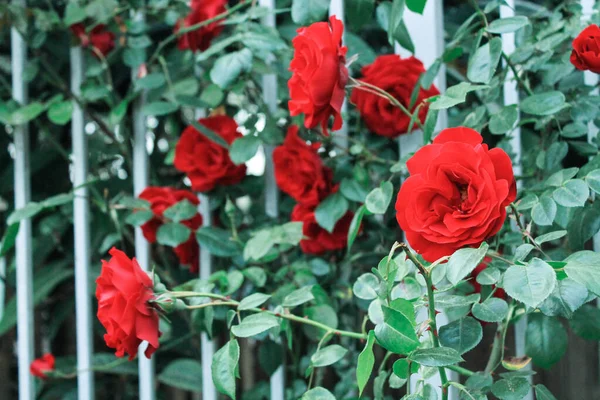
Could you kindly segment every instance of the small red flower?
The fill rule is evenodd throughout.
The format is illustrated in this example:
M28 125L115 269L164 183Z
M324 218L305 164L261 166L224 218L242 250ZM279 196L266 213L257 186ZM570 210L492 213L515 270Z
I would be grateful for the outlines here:
M235 165L230 159L228 150L208 139L192 126L188 126L182 134L176 146L175 152L174 165L177 170L185 173L191 182L193 191L206 192L213 190L217 185L231 185L239 183L246 175L246 165ZM205 126L220 136L229 144L243 135L238 130L238 125L231 117L219 115L201 119L197 122Z
M478 132L470 128L459 127L444 130L434 139L432 144L422 147L406 162L410 176L402 185L397 197L396 208L396 218L412 247L428 261L432 262L444 256L452 254L455 250L468 246L477 246L500 230L506 218L506 207L516 198L516 186L510 157L500 148L489 149Z
M101 54L106 55L115 47L115 34L106 30L106 26L101 24L95 26L89 34L86 31L85 26L81 23L77 23L70 26L71 30L79 39L83 47L88 47L90 44L98 50Z
M151 243L156 242L156 236L158 228L163 224L163 214L165 210L179 202L185 200L196 206L199 205L199 199L192 193L186 190L178 190L168 187L151 187L146 188L138 197L149 202L154 217L140 227L146 239ZM189 239L173 249L178 257L181 264L190 266L190 272L197 273L199 269L199 247L194 235L194 233L202 224L202 216L198 213L191 218L186 220L180 221L180 223L188 227L191 231Z
M96 279L96 297L98 301L98 311L97 316L107 332L104 337L107 346L116 349L115 356L122 357L127 353L131 361L137 354L139 345L144 341L149 342L145 354L149 359L159 346L159 318L157 312L149 306L149 301L154 297L153 288L153 283L147 273L143 271L135 259L130 259L121 251L114 248L109 252L112 257L108 262L102 260L102 268L100 276Z
M298 203L294 208L291 215L291 220L296 221L303 222L303 235L307 238L300 241L300 246L302 251L307 254L321 254L327 251L339 250L346 247L349 228L353 217L353 213L349 211L337 222L332 233L331 233L319 226L315 218L315 207L308 207Z
M175 28L175 34L183 27L186 28L212 18L226 11L225 5L227 4L227 0L192 0L190 13L182 20L178 22ZM209 48L211 41L221 33L223 27L220 21L216 21L200 28L179 36L178 43L179 50L184 50L188 49L194 52L199 50L203 51Z
M313 128L320 124L326 135L329 117L334 116L333 130L341 129L342 123L340 112L345 96L345 86L348 80L348 71L345 65L347 48L342 45L343 23L333 15L328 22L318 22L306 27L298 29L298 34L293 40L294 56L290 64L290 69L292 76L288 82L290 97L288 104L291 116L305 114L304 126L308 128Z
M427 90L420 88L416 101L411 109L411 97L420 76L425 70L423 65L415 56L403 59L397 55L383 55L376 58L373 63L362 68L362 81L378 87L389 93L412 113L423 100L439 94L438 89L433 85ZM359 88L354 88L350 100L355 104L367 126L370 130L379 135L394 138L402 134L408 133L411 118L388 100L382 97ZM428 109L428 102L419 109L419 120L424 123Z
M309 145L298 136L298 126L292 125L288 129L284 144L276 148L273 152L273 159L276 181L279 188L298 202L306 206L315 206L332 192L334 188L332 183L333 173L331 169L324 165L320 157L317 153L320 143Z
M44 379L48 378L46 373L54 371L55 367L55 358L52 354L48 353L41 357L34 360L30 365L30 373L34 376Z
M600 75L600 26L593 24L583 30L572 43L573 49L570 58L571 63L579 70L589 70Z

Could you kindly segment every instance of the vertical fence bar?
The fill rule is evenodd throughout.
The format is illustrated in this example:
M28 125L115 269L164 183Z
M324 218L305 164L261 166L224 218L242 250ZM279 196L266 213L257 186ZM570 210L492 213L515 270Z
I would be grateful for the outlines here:
M4 315L5 301L5 284L4 284L6 277L6 260L4 257L0 257L0 321L1 321Z
M91 369L93 349L92 332L92 308L89 283L90 257L89 251L90 243L88 190L85 185L88 173L88 152L87 139L84 129L84 118L83 111L77 102L73 100L73 110L71 126L72 130L72 158L74 197L74 231L76 322L78 385L78 400L94 400L94 376ZM79 96L80 88L84 78L84 56L81 46L71 47L70 54L71 80L71 90L75 96Z
M503 86L503 97L505 106L519 103L519 96L517 82L512 71L509 70L505 79ZM512 132L510 139L511 148L515 157L513 164L513 171L516 176L522 175L521 154L521 135L520 128L517 126ZM525 344L527 321L527 317L523 316L515 325L514 329L515 337L515 353L517 357L525 356ZM512 31L511 33L502 34L502 49L505 54L509 56L515 51L515 35ZM506 0L504 5L500 5L500 18L506 18L515 16L515 0ZM533 400L533 392L531 389L523 400ZM525 368L531 370L531 364L528 364ZM527 379L532 383L532 377L528 375ZM506 68L506 62L503 63Z
M335 132L334 143L342 149L348 149L348 128L345 120L342 125L341 129ZM329 12L330 17L334 15L345 24L344 9L344 0L331 0L330 5ZM345 97L341 109L342 119L346 117L348 105ZM344 27L344 33L349 28Z
M133 128L133 184L134 194L136 197L148 186L149 176L149 159L146 144L146 139L147 121L142 111L146 98L146 94L144 90L134 101L132 110ZM155 369L154 360L146 358L143 354L147 347L148 343L143 341L138 350L139 388L139 396L140 400L155 400ZM140 227L135 227L135 250L136 258L141 267L145 271L151 271L150 258L150 247L148 242L145 238ZM140 11L133 13L133 19L136 21L144 21L145 15ZM137 77L137 70L132 70L132 83Z
M29 371L29 367L34 355L34 347L33 340L34 332L32 287L33 283L32 262L32 232L30 219L25 219L20 222L20 226L16 241L16 274L17 320L18 379L19 400L31 400L35 398L34 381ZM27 123L15 127L14 134L15 158L14 172L15 210L24 207L30 200L29 133ZM26 104L28 99L26 83L23 74L27 60L26 43L15 27L12 27L11 34L12 84L13 98L21 105ZM27 6L25 0L13 0L12 4L21 7Z
M265 169L264 173L265 185L265 211L266 215L274 219L279 216L279 192L275 181L274 168L272 154L275 146L269 145L264 145L265 161ZM275 114L277 109L277 77L276 73L271 73L262 75L262 81L263 99L272 118ZM270 377L270 399L285 399L285 361L282 359L282 363ZM265 15L262 22L264 26L276 28L275 0L259 0L259 5L266 8L270 11ZM266 60L270 63L274 60Z

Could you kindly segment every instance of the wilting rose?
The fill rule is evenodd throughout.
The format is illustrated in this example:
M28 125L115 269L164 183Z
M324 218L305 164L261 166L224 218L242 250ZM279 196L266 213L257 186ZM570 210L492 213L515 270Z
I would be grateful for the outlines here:
M333 186L332 180L333 176L331 169L324 165L317 151L321 143L309 145L298 136L298 127L293 125L289 127L284 143L273 151L273 160L276 182L279 188L298 202L307 206L315 206L332 192Z
M103 55L107 55L115 46L115 34L106 30L106 26L101 24L97 25L87 34L85 27L82 23L77 23L70 26L71 30L79 39L83 47L88 47L90 44L95 48Z
M600 75L600 26L593 24L583 30L572 43L573 49L570 58L571 63L579 70L589 70Z
M190 13L181 21L178 22L175 28L175 34L181 29L189 27L215 17L220 14L226 11L225 5L227 4L227 0L192 0ZM209 48L212 40L219 35L223 28L221 21L216 21L198 29L182 34L178 39L178 49L183 50L188 49L194 51L203 51Z
M228 150L208 139L192 126L188 126L182 134L176 146L174 162L175 168L185 173L192 183L192 189L199 192L207 192L219 185L231 185L239 183L246 175L246 165L235 165L230 159ZM197 122L207 127L221 137L229 144L243 135L238 130L238 125L231 117L219 115L201 119Z
M331 233L319 226L315 218L315 208L297 204L294 208L291 215L291 221L303 222L303 235L307 238L300 241L300 246L302 251L307 254L320 254L328 251L339 250L346 247L349 228L353 217L353 212L347 212L336 224L332 233Z
M166 209L184 200L188 201L195 206L199 206L199 199L192 193L186 190L178 190L168 187L147 187L138 197L149 202L154 217L141 226L142 231L146 239L151 243L156 242L156 237L157 231L164 222L163 214ZM178 257L181 264L190 266L190 272L195 273L199 271L199 246L195 238L194 232L202 225L202 216L197 213L191 218L179 222L191 229L191 233L187 241L174 248L175 253Z
M147 359L153 354L159 346L159 318L157 312L149 305L149 301L154 298L153 283L147 273L143 271L135 259L131 260L121 251L114 248L109 252L112 257L108 262L102 260L102 269L100 275L97 279L96 297L98 301L98 318L108 333L103 336L107 346L116 349L115 356L122 357L127 353L131 361L138 353L138 346L144 341L148 341L148 346L145 352Z
M423 64L415 56L403 59L397 55L383 55L376 58L373 63L362 68L362 76L360 80L384 90L390 94L412 113L422 101L440 93L434 85L427 89L420 88L415 103L411 108L411 97L421 74L425 72ZM351 101L355 104L367 126L370 130L379 135L393 138L408 132L411 118L385 98L357 87L352 90ZM428 109L428 103L424 103L419 110L419 120L424 123Z
M432 144L422 147L407 163L410 176L401 186L395 207L397 220L411 246L429 262L451 254L456 250L468 246L477 246L500 230L506 218L506 207L516 198L516 186L510 158L502 149L496 148L489 150L487 145L483 144L481 135L473 129L462 127L443 130L434 140Z
M290 69L292 76L288 82L290 100L288 104L291 116L305 114L305 127L314 128L320 123L324 133L327 134L327 127L330 116L334 116L333 130L341 129L342 123L340 112L345 96L345 88L348 78L348 71L345 65L346 46L342 46L343 23L333 15L328 22L318 22L306 27L298 29L298 34L293 40L294 56L290 64Z
M46 379L48 373L54 371L55 367L55 358L51 353L47 353L31 362L30 367L30 373L34 376L44 379Z

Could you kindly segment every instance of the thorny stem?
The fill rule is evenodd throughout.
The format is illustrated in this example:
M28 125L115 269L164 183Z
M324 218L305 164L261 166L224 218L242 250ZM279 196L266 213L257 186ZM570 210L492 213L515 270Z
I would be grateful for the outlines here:
M529 242L545 257L549 259L551 258L543 251L541 247L534 239L529 231L525 227L520 219L518 210L515 204L511 203L510 205L511 211L521 232L522 235L528 238Z

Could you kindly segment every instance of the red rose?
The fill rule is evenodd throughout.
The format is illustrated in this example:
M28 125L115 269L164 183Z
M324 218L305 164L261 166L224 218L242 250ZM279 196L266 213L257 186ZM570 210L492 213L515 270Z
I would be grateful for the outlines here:
M326 167L317 153L320 143L309 145L298 136L298 127L293 125L288 128L284 144L276 148L273 152L273 160L276 181L279 188L298 202L306 206L315 206L332 192L333 186L332 182L333 174L330 168Z
M426 71L422 63L414 57L403 59L397 55L381 55L373 63L362 68L362 81L378 87L389 93L412 113L423 100L439 94L438 89L433 85L427 90L421 88L414 106L410 109L411 97L414 89L418 82L420 75ZM410 124L410 118L397 107L390 103L390 101L380 96L358 88L354 88L350 99L356 106L369 129L379 135L394 138L407 132ZM428 109L428 104L419 108L419 120L424 123Z
M115 47L115 37L114 33L107 31L105 25L100 24L95 26L90 33L86 33L85 27L82 23L79 23L71 25L71 31L80 39L82 47L88 47L90 43L103 55L107 54Z
M163 214L165 210L184 199L196 206L199 204L198 198L192 193L186 190L178 190L167 187L147 187L138 197L149 202L154 217L140 227L146 239L151 243L156 242L156 236L158 228L163 224ZM190 237L187 241L177 246L174 250L182 265L190 265L190 272L195 273L199 271L199 247L194 235L194 233L202 224L202 216L198 213L191 218L179 222L191 229Z
M191 11L183 20L178 22L175 28L175 34L183 27L188 27L212 18L226 11L225 5L227 4L227 0L192 0L191 5ZM223 28L221 21L216 21L200 28L179 36L178 41L178 46L180 50L189 49L194 52L199 50L203 51L209 48L212 39L219 35Z
M320 254L329 251L342 249L346 247L349 228L353 217L353 213L349 211L337 222L332 233L330 233L318 225L314 215L315 208L297 204L294 208L291 215L291 220L296 221L303 222L303 234L307 239L300 240L300 246L302 251L307 254Z
M143 271L135 259L131 260L121 251L114 248L109 251L112 257L108 262L102 260L102 268L100 276L96 279L96 297L98 301L98 318L108 333L103 336L107 346L116 349L116 356L123 357L126 352L129 356L130 361L137 355L139 345L144 341L149 342L145 354L148 359L155 352L159 345L159 319L155 310L149 307L148 301L154 297L153 288L153 283L147 273Z
M30 373L35 376L46 380L48 372L54 371L55 367L55 358L52 354L48 353L41 357L34 360L30 365Z
M329 116L334 115L333 131L341 128L342 122L340 112L345 95L345 88L348 78L348 71L345 65L345 55L348 49L342 45L343 23L333 15L328 22L318 22L306 27L298 29L298 34L293 40L294 56L290 64L290 69L292 76L288 82L290 100L288 104L291 116L295 116L304 113L305 117L304 125L308 128L314 128L320 123L326 135Z
M589 70L600 75L600 29L598 25L592 24L582 31L573 42L573 49L570 58L571 63L579 70Z
M237 166L231 160L227 149L209 140L192 126L188 126L182 134L176 146L174 164L175 168L185 173L191 181L193 190L201 192L208 192L218 185L232 185L240 182L246 174L246 165ZM243 135L237 131L238 126L236 122L228 116L213 116L197 121L222 137L229 144Z
M455 250L467 246L476 246L499 231L506 218L506 207L516 198L516 187L510 158L502 149L496 148L489 150L487 145L483 144L481 135L473 129L463 127L444 129L434 140L432 144L422 147L406 162L410 176L402 185L398 194L396 205L396 218L412 247L428 261L434 261L441 257L452 254Z
M472 271L471 275L472 279L469 282L473 285L475 293L481 293L482 285L478 283L476 279L479 274L488 267L489 263L492 261L491 257L486 256L482 262ZM506 295L505 291L501 288L497 288L493 296L501 299L505 299Z

